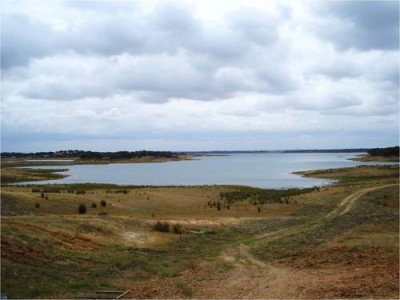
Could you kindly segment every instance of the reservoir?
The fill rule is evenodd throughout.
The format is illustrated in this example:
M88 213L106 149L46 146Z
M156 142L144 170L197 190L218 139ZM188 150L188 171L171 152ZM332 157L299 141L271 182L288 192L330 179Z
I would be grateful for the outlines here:
M235 153L235 154L198 157L194 160L157 163L127 163L96 165L46 166L33 168L67 168L69 170L60 174L70 175L63 179L57 180L34 182L28 184L59 183L108 183L124 185L141 185L164 186L172 185L176 186L185 185L242 185L265 188L284 188L321 186L331 184L333 181L322 179L306 178L292 173L296 171L302 171L348 167L379 163L367 163L348 160L361 153Z

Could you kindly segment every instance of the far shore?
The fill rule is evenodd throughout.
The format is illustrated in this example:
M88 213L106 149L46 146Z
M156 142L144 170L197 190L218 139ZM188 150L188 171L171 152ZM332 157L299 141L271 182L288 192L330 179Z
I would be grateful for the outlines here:
M1 163L2 167L44 166L58 166L71 165L94 164L105 164L128 163L158 163L174 161L179 161L194 160L200 155L176 155L178 156L167 157L145 156L127 159L83 159L76 157L64 158L59 160L52 158L48 159L44 158L43 159L31 158L22 158L3 159Z
M355 157L350 159L350 160L364 162L399 162L399 157L397 156L372 156L368 154L361 154L363 155L358 155Z
M89 165L112 164L147 163L161 163L175 161L186 161L198 159L198 155L177 155L179 156L167 157L144 156L139 158L125 159L82 159L74 157L66 159L37 159L25 158L5 159L1 161L1 184L13 184L23 182L30 182L52 180L62 179L70 175L67 175L58 173L69 170L65 168L53 169L46 169L46 167L61 167L75 165ZM42 169L29 169L29 167L45 167Z

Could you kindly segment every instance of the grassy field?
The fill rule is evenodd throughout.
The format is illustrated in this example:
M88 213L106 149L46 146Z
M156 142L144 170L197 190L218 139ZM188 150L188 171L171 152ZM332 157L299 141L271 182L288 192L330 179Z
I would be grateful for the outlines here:
M372 156L368 154L364 154L366 155L360 155L353 159L352 160L364 162L398 162L399 160L399 156Z
M42 168L44 169L14 168L1 168L1 180L2 184L15 183L26 181L37 181L57 179L61 179L66 177L66 175L58 174L56 173L59 172L67 171L67 169L48 169Z
M336 185L321 188L279 191L230 186L162 187L141 187L89 184L31 186L2 186L1 193L1 289L12 298L55 298L96 297L96 291L113 290L130 290L125 298L399 298L399 258L399 166L384 167L372 166L343 169L307 172L302 175L336 179ZM169 223L168 233L155 230L156 222ZM86 213L79 213L79 205L85 205Z

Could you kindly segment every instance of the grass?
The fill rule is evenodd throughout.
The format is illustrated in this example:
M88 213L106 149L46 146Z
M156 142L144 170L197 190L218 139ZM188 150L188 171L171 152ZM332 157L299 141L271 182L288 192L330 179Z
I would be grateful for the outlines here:
M398 167L374 167L309 172L306 176L319 176L341 180L334 186L291 194L291 203L274 203L262 204L261 212L249 201L237 201L228 209L218 210L207 207L207 202L221 200L220 195L249 189L232 186L168 187L139 187L96 184L25 186L3 186L1 193L2 214L1 227L2 256L1 261L2 289L12 298L61 298L84 297L100 289L128 289L134 283L147 283L156 282L161 289L173 288L179 297L187 298L201 296L201 290L196 289L184 274L195 274L207 264L209 274L227 274L236 268L233 263L221 260L222 256L241 244L249 245L251 254L265 262L298 268L318 269L326 266L344 268L354 260L362 266L369 264L378 271L369 275L372 279L379 275L390 282L386 295L393 295L395 276L393 269L383 276L377 265L377 257L382 258L380 262L386 266L399 264L395 259L398 255L398 188L392 187L365 194L356 204L350 213L320 222L346 196L364 187L375 186L398 181ZM255 238L259 235L301 226L302 231L268 241ZM182 225L182 234L153 231L156 221ZM328 295L338 296L343 290L322 289ZM87 212L83 216L78 213L78 204L86 204ZM101 206L102 199L108 203L106 207ZM75 191L86 191L82 195ZM41 197L42 191L48 199Z
M1 168L1 183L2 185L11 183L15 183L27 181L37 181L50 180L61 179L67 176L62 174L57 174L57 172L63 172L68 170L66 169L41 169L17 168L19 169L13 168Z
M399 157L397 156L372 156L368 154L364 154L366 155L361 155L357 157L352 159L352 160L364 162L397 162L399 161Z
M314 177L321 178L334 179L339 180L339 183L346 185L372 183L379 181L380 182L385 182L392 181L398 179L399 169L399 165L392 165L388 166L360 166L352 168L345 168L324 170L320 170L300 172L295 173L301 175L308 177Z
M297 234L286 236L276 240L269 242L265 245L261 244L252 251L259 258L266 261L279 261L303 268L309 254L318 252L321 257L326 257L323 252L330 253L330 250L338 247L342 248L342 251L335 253L335 257L331 256L327 261L333 262L346 261L346 253L350 253L355 249L380 249L385 255L394 257L398 254L399 240L398 233L399 235L398 224L399 220L398 209L398 187L392 187L367 194L349 214L333 218L314 227L305 228L301 234Z

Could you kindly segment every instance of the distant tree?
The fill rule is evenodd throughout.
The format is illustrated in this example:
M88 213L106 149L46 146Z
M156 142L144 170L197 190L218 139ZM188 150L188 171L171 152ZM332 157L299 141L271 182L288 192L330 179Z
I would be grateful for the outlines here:
M91 206L92 208L96 208L97 206L97 204L93 202Z
M367 153L372 156L399 156L399 146L397 146L393 147L381 148L376 148L368 150Z
M101 204L102 207L106 207L107 205L107 201L105 200L101 200L100 204Z

